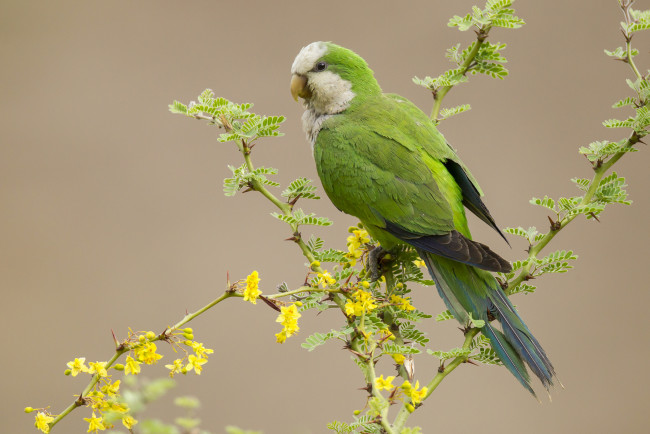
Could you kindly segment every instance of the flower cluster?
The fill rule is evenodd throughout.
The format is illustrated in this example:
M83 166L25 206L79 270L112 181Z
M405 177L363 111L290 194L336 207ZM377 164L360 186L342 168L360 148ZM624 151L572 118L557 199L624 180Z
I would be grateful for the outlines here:
M244 298L243 296L244 301L249 301L253 304L256 304L257 297L263 293L259 288L259 283L260 279L257 271L253 271L246 279L246 287L243 292Z
M275 335L278 343L284 343L287 338L295 334L299 331L299 327L297 321L301 316L298 310L296 303L286 306L281 306L281 312L275 321L278 322L283 326L283 330L279 333Z
M405 311L411 311L415 310L415 307L410 304L410 299L401 297L397 295L394 294L390 296L390 303L394 305L398 308Z
M347 238L347 242L348 252L345 256L349 260L350 266L356 265L357 260L362 256L364 251L363 246L370 242L370 236L366 230L358 227L350 227L349 230L352 234Z
M186 357L175 359L172 364L165 365L166 368L170 370L170 377L173 377L177 372L185 375L189 372L194 371L196 375L200 375L203 369L202 365L208 362L208 355L215 352L211 349L205 348L202 343L189 339L182 342L185 347L190 347L195 354L191 354L184 347L180 347L185 354Z
M326 289L331 286L335 284L336 284L336 280L333 278L329 272L325 270L324 272L319 272L317 273L318 281L318 285L322 286L323 289Z
M406 396L410 399L412 404L415 405L419 404L426 396L428 389L426 386L419 390L419 381L417 381L414 387L407 379L400 387Z
M352 299L348 299L345 305L345 313L348 315L360 316L364 314L364 313L368 313L377 308L375 301L373 298L371 293L362 289L358 289L357 291L352 294Z
M74 377L82 373L93 376L91 381L92 389L84 396L80 396L78 400L91 409L92 413L91 417L83 419L88 423L88 433L95 433L112 428L113 424L106 419L107 412L117 415L125 427L130 430L138 423L129 413L129 408L123 401L120 395L120 380L113 381L110 370L123 371L125 375L138 375L141 371L141 365L151 365L157 363L163 356L157 353L158 348L155 341L163 340L185 351L185 357L174 361L172 365L165 365L170 371L170 377L179 372L185 374L193 370L197 375L201 373L202 365L206 363L208 356L213 350L205 348L202 343L194 341L193 330L188 328L167 331L159 336L152 331L142 332L134 332L130 330L127 338L121 343L117 343L119 354L128 353L124 363L111 366L108 362L102 361L90 362L86 363L86 358L80 357L68 362L65 374ZM38 409L35 419L35 425L41 432L48 433L56 417L44 409ZM37 410L28 407L24 410L29 413ZM191 348L192 354L183 347Z

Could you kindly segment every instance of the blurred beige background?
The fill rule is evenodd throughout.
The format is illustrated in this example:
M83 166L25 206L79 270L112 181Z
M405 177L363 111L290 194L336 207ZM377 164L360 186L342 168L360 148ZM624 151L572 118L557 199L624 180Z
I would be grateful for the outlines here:
M285 227L270 217L271 205L255 194L225 198L220 188L229 164L241 164L234 146L216 142L217 129L167 112L171 100L190 101L206 87L236 102L252 101L258 113L286 115L285 138L261 141L253 153L256 164L277 167L283 184L299 176L317 177L299 121L302 110L289 95L289 68L300 47L315 40L331 40L355 50L368 60L384 90L403 94L429 112L432 97L410 82L412 76L436 75L448 67L443 50L461 40L465 46L474 36L445 26L450 16L467 13L474 1L185 2L163 1L1 1L0 6L0 200L0 282L3 318L1 432L32 433L33 416L21 413L26 405L61 411L85 385L84 379L64 377L65 363L76 356L105 361L112 353L111 329L124 338L127 328L159 330L212 299L224 289L227 270L236 279L258 269L263 292L271 292L282 280L297 286L304 277L300 252L287 241ZM581 257L570 274L540 278L538 294L514 299L530 328L546 348L566 388L553 391L553 402L538 403L503 369L466 365L457 370L411 419L426 432L579 433L639 432L647 427L649 396L647 321L647 216L650 210L647 149L624 158L615 168L627 177L633 207L611 206L598 223L578 221L554 240L551 249L574 248ZM528 24L519 31L495 30L489 39L506 42L511 75L505 82L478 77L448 94L446 106L471 103L472 111L444 123L441 128L487 191L486 201L500 226L547 226L546 213L527 203L530 196L577 194L569 178L592 176L577 146L621 135L601 127L601 120L628 115L609 106L627 94L628 67L608 59L602 51L622 45L616 1L519 1L514 6ZM305 315L299 335L281 346L275 343L275 312L234 299L193 322L197 340L216 350L202 376L181 377L174 395L192 393L201 398L203 427L219 434L227 424L279 434L323 433L329 420L351 421L353 410L365 406L362 378L348 356L335 342L310 353L299 348L305 336L339 325L337 314ZM329 246L343 247L347 226L355 222L324 200L300 205L335 220L335 226L324 232ZM512 251L487 227L474 221L473 234L512 260L523 256L524 242L512 238ZM438 349L452 348L462 341L454 323L425 326ZM85 433L87 410L79 410L54 429L63 433ZM416 293L416 304L434 315L444 307L434 291ZM648 35L635 38L643 70L650 66ZM171 422L170 395L151 408L150 414ZM418 372L424 381L435 370L435 362L425 355L416 358ZM146 371L147 376L167 375L162 365ZM649 1L638 1L637 8L650 9ZM162 345L168 361L174 354Z

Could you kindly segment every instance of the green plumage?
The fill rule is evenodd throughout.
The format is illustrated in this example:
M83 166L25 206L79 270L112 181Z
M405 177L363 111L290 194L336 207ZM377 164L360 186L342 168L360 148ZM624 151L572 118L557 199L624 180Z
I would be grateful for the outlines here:
M294 63L294 75L304 77L310 92L304 92L309 115L306 119L318 119L319 123L306 125L307 130L319 126L313 145L316 166L325 191L337 209L360 219L374 238L388 251L400 242L412 245L424 260L446 305L460 322L465 323L471 313L473 318L486 320L486 325L482 330L505 365L526 388L532 392L524 361L547 387L552 384L553 368L546 355L512 306L495 279L488 271L510 271L510 265L485 245L472 241L465 214L465 206L501 233L480 198L482 194L475 180L428 117L408 100L394 94L383 94L372 73L363 59L351 51L330 43L314 43L303 50ZM331 100L335 110L318 112ZM502 331L495 329L490 321L500 321ZM310 52L323 53L312 60Z

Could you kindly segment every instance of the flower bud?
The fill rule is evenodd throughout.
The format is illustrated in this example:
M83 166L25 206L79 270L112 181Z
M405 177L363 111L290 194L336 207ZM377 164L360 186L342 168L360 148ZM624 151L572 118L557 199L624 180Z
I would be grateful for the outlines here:
M143 335L139 335L138 338L139 342L144 342L145 340L145 336Z
M34 411L35 410L31 407L25 407L24 412L26 413L30 413Z
M71 369L67 369L64 371L64 375L68 376L71 375L71 371L72 373Z
M183 330L186 333L193 333L193 329L190 327L188 327Z
M409 403L405 405L406 409L411 413L415 410L414 406L411 404Z
M150 340L154 339L156 336L154 332L151 331L147 331L145 336L146 336L147 339Z
M353 414L356 416L360 414L362 412L359 410L354 410Z
M367 281L363 281L359 284L364 288L366 289L370 288L370 283Z
M114 369L118 371L123 371L125 367L124 366L123 364L117 364L113 366Z
M186 339L191 340L195 339L194 338L193 334L191 333L184 333L183 335Z
M294 304L299 307L303 305L304 304L300 301L296 301Z

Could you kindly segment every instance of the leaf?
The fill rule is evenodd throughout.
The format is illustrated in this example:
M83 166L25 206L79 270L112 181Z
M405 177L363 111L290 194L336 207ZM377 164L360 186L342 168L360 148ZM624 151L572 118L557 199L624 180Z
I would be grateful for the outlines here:
M310 184L313 182L309 179L302 177L304 178L299 178L291 182L291 183L281 194L283 197L287 197L289 201L293 200L293 199L298 197L308 199L319 199L321 198L313 193L318 189L314 186Z
M388 342L383 344L383 350L382 348L383 353L388 354L418 354L422 352L414 347L403 345L399 345Z
M544 198L539 198L533 197L529 202L529 203L547 208L555 212L555 201L551 198L547 196L544 196Z
M454 318L453 314L448 310L444 310L446 311L442 312L436 316L435 321L439 322L449 320Z
M591 183L591 180L584 178L572 178L571 181L575 183L577 187L583 191L588 191Z
M436 357L442 361L458 357L462 357L467 356L471 353L470 349L459 348L455 348L447 352L439 351L433 351L427 348L427 353Z
M469 104L466 104L462 105L447 109L448 108L443 108L440 112L439 119L442 120L447 119L458 114L462 113L471 109L470 105Z
M400 333L403 339L405 340L414 342L422 346L429 342L429 338L426 338L425 333L417 329L414 324L400 324Z
M502 363L495 351L491 348L480 348L478 354L471 356L471 359L479 362L484 364L497 365L501 365Z
M544 234L539 234L535 227L530 227L527 229L523 229L522 227L512 228L504 228L504 232L525 238L531 245L538 240L538 235L544 236ZM550 204L552 211L554 206L554 201L551 199L546 197L544 198L550 200ZM532 203L535 198L530 202Z
M632 97L628 97L624 99L619 101L612 106L614 108L618 108L626 106L631 106L636 104L636 99Z
M313 253L321 249L324 245L324 241L320 238L313 235L311 235L307 243L308 246L310 250Z
M331 225L332 221L325 217L316 217L314 213L309 214L305 214L301 209L296 209L289 215L280 214L276 212L271 213L272 216L291 225L295 225L296 227L302 225L327 226Z
M511 295L522 293L526 294L535 292L536 288L535 286L522 282L513 289L508 292L509 297Z
M332 338L335 338L344 341L350 332L351 333L354 329L351 327L344 327L341 331L333 330L326 334L320 333L315 333L309 336L301 345L301 347L307 349L308 351L312 351L319 346L322 345Z
M170 112L178 114L187 114L188 109L187 106L178 101L174 100L173 103L169 105L169 108Z

